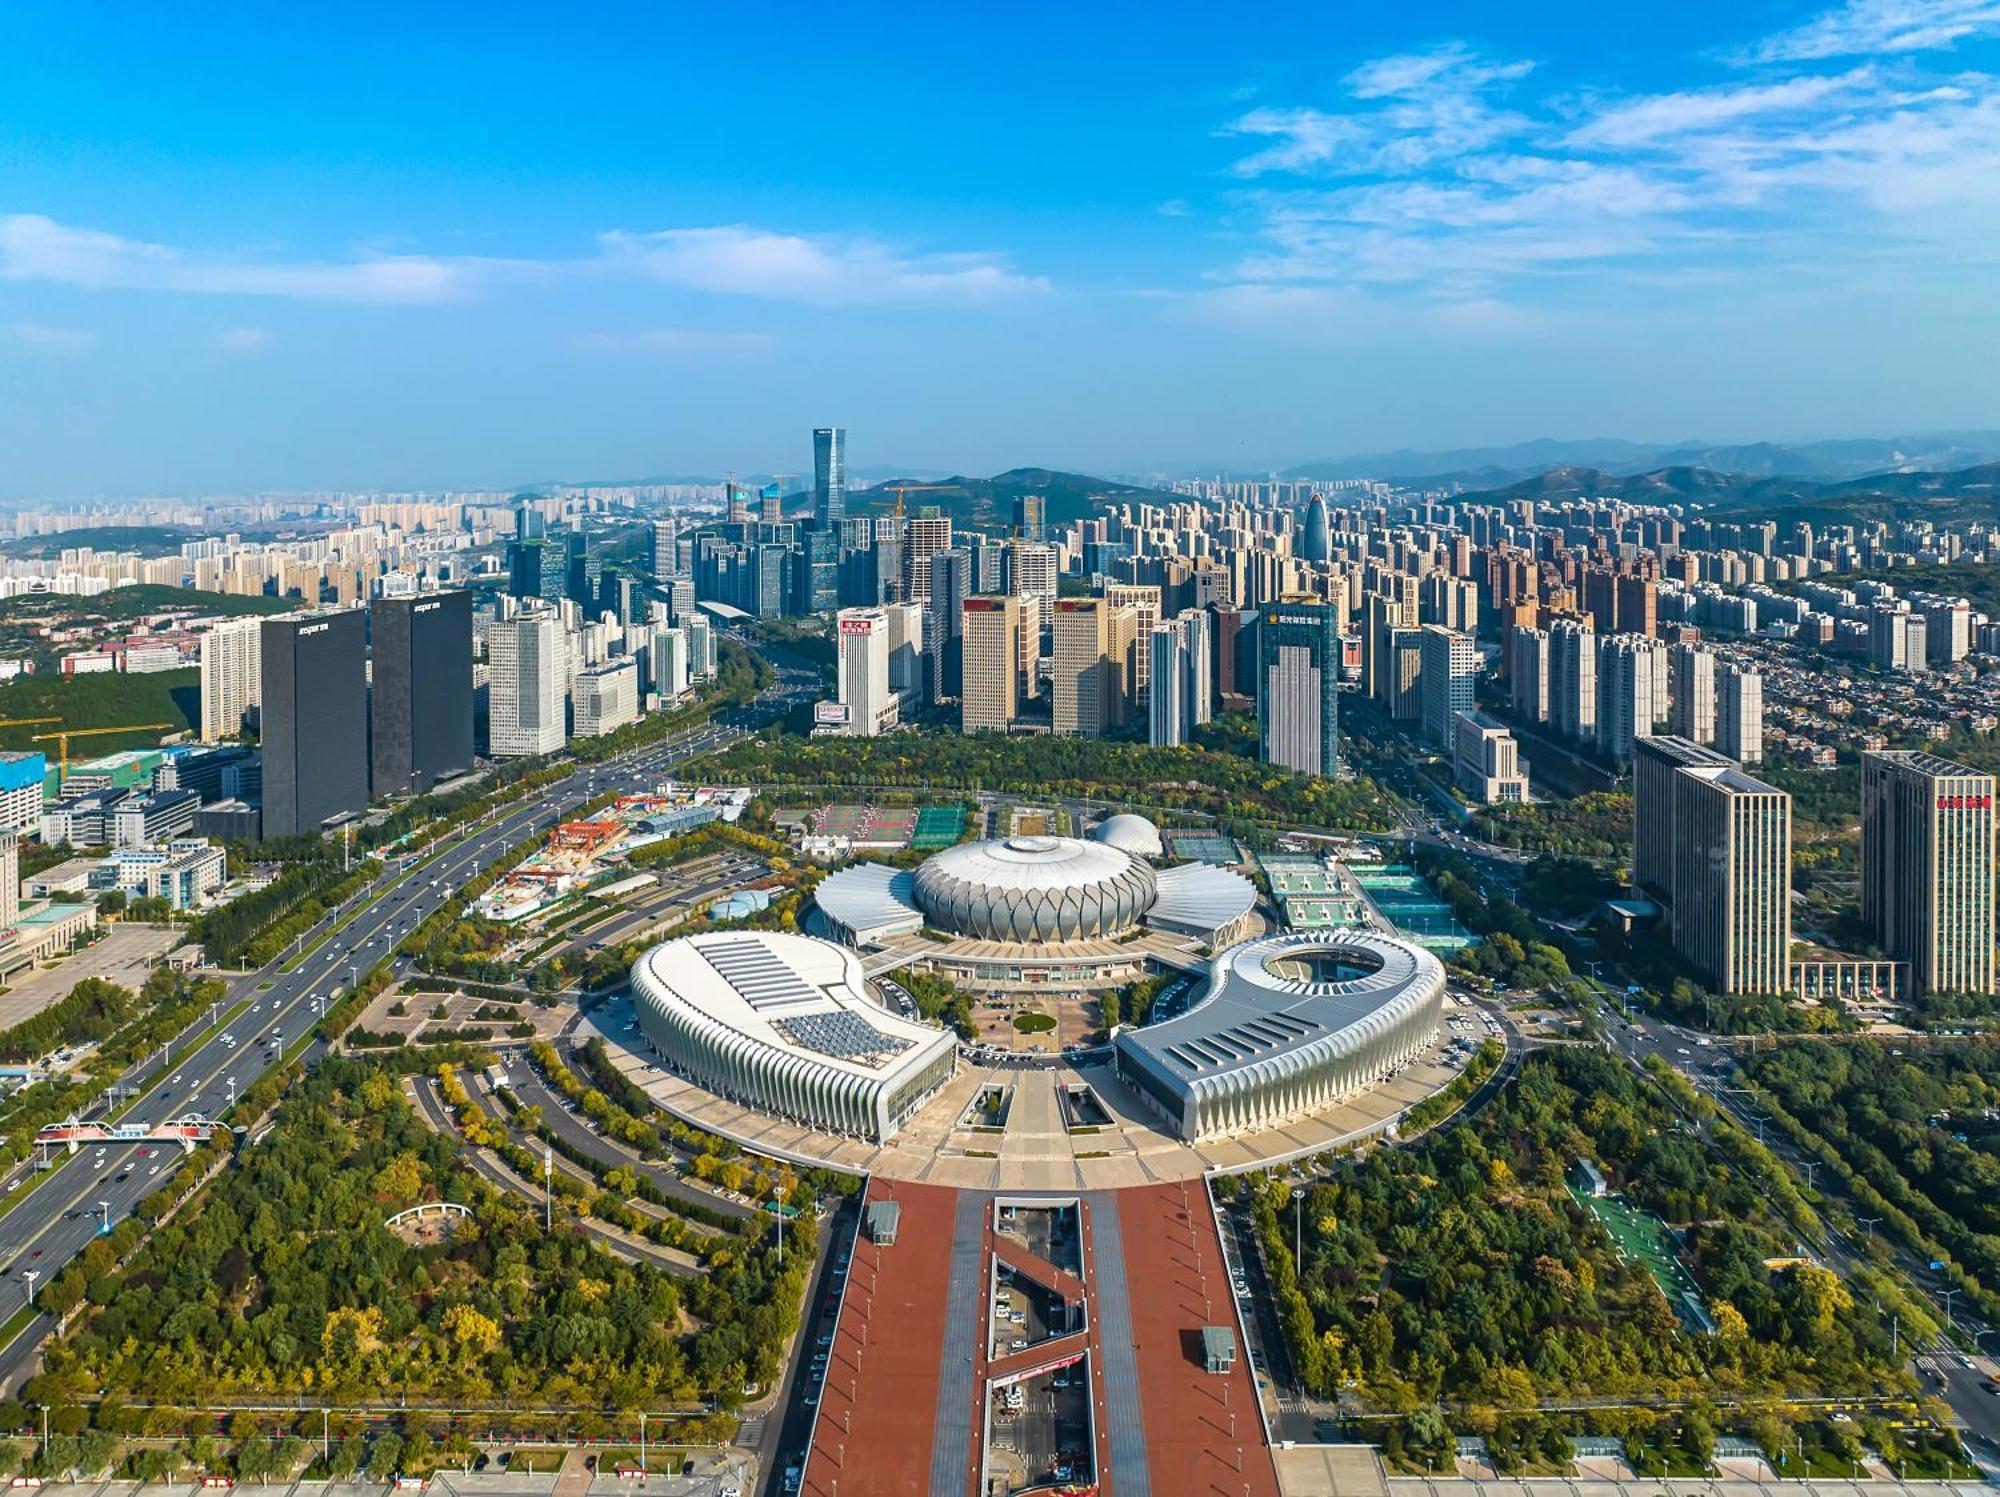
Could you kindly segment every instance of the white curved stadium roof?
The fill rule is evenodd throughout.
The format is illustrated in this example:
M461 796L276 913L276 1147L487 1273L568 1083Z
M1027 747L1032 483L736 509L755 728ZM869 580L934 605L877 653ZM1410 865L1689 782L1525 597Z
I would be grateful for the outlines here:
M1000 840L963 843L939 852L925 864L926 869L992 890L1048 891L1098 883L1124 875L1132 862L1127 854L1111 846L1077 839L1044 836L1018 836Z
M1161 871L1157 879L1157 898L1145 917L1149 923L1164 929L1206 936L1227 927L1254 908L1258 898L1255 886L1239 873L1210 864L1189 863Z
M900 1067L918 1051L937 1047L941 1031L884 1009L866 995L862 962L854 951L837 943L786 933L717 930L666 942L644 953L634 967L634 985L643 1003L684 1010L767 1049L810 1054L818 1063L852 1074L877 1076Z
M814 891L814 903L837 930L849 934L857 941L866 942L921 928L923 917L914 900L914 872L885 865L869 863L840 868L823 879Z
M1148 819L1133 813L1118 813L1107 818L1092 829L1089 835L1091 839L1142 857L1155 858L1164 856L1164 845L1158 828Z

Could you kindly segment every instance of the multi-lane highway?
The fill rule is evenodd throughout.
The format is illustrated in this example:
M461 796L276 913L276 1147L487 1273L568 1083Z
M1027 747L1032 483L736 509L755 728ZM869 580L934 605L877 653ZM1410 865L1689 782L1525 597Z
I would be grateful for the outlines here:
M788 675L750 706L720 715L713 722L600 764L580 767L465 830L430 856L418 851L392 862L378 879L315 927L295 949L315 948L287 972L290 954L233 981L216 1030L201 1026L202 1038L142 1063L118 1081L133 1097L119 1121L155 1125L189 1114L217 1118L270 1069L356 977L390 955L400 940L508 849L595 796L639 790L691 757L723 746L778 717L808 689ZM0 1200L13 1205L0 1220L0 1320L12 1333L0 1347L0 1388L14 1389L33 1364L54 1317L42 1314L18 1326L11 1324L35 1290L47 1285L102 1230L128 1216L141 1199L171 1180L185 1156L168 1144L116 1143L63 1156Z

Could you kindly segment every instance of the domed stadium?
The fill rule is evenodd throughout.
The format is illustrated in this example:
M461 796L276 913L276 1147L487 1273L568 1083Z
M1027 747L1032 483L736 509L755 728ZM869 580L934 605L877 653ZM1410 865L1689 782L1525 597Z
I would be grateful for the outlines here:
M1088 835L1091 839L1144 858L1159 858L1164 856L1164 844L1157 827L1147 818L1131 813L1118 813L1107 818L1091 829Z
M1130 853L1101 842L1042 836L1020 836L962 844L937 853L917 870L912 893L927 922L939 931L975 939L1015 943L1093 940L1117 937L1136 927L1154 905L1160 891L1154 870Z

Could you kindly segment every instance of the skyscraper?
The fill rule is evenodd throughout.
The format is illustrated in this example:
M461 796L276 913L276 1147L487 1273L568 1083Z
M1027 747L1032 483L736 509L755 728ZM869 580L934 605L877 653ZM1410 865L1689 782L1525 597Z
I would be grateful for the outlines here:
M1510 729L1478 710L1457 713L1455 720L1454 766L1457 783L1471 797L1484 805L1526 801L1528 782L1519 769L1518 746Z
M1022 494L1016 496L1013 506L1013 526L1016 537L1024 541L1041 542L1046 539L1045 500L1041 495Z
M955 548L932 554L927 560L927 603L924 632L930 672L929 699L933 705L959 696L962 684L963 602L973 594L971 553Z
M1307 506L1299 555L1305 560L1318 563L1328 563L1332 556L1331 536L1328 507L1323 496L1314 492Z
M887 611L880 608L842 609L837 618L837 663L838 699L847 709L847 720L842 731L853 736L874 736L897 721L899 699L890 682L890 619Z
M1668 930L1676 950L1719 992L1780 993L1789 986L1791 862L1791 804L1789 794L1747 775L1723 754L1683 738L1665 735L1635 741L1633 768L1634 818L1633 883L1668 907Z
M375 600L370 607L373 641L370 754L372 789L375 796L423 794L440 780L473 767L472 639L470 594L456 591L427 596Z
M1115 611L1102 598L1063 598L1056 600L1052 636L1052 731L1063 735L1096 737L1126 721L1127 709L1123 693L1123 674L1111 658L1113 639L1112 616Z
M1019 599L1007 595L966 597L962 606L961 644L962 648L961 727L967 733L983 731L1006 732L1019 712Z
M489 752L496 758L543 755L560 751L565 741L565 702L568 674L568 648L561 621L552 610L525 613L514 619L494 622L487 634L489 693Z
M1515 713L1536 724L1549 722L1551 713L1551 673L1550 636L1547 630L1531 627L1516 627L1509 638L1508 653L1511 698Z
M1549 720L1558 732L1573 739L1594 741L1597 735L1598 691L1598 637L1588 624L1573 620L1558 620L1550 631Z
M1654 673L1664 667L1652 641L1638 635L1618 634L1603 638L1598 654L1597 671L1598 697L1596 739L1599 750L1618 762L1630 761L1635 739L1653 735L1659 689Z
M678 525L672 518L664 518L653 522L651 528L651 573L655 581L664 584L678 573Z
M1477 652L1471 637L1436 624L1425 624L1421 630L1420 686L1423 736L1440 749L1455 749L1457 715L1474 710Z
M1148 743L1154 746L1181 746L1186 740L1189 728L1187 704L1187 655L1184 635L1176 620L1154 626L1145 641L1149 659Z
M261 736L263 771L263 836L270 838L316 833L329 818L365 811L369 798L368 702L365 618L359 609L269 617L261 621Z
M1674 947L1718 992L1778 994L1788 990L1791 937L1791 799L1789 794L1752 777L1733 764L1684 767L1675 773L1673 890L1670 917Z
M819 528L837 530L845 518L844 428L816 428L813 434L814 462L814 517Z
M1261 759L1307 774L1333 776L1339 767L1337 690L1340 670L1340 640L1335 609L1315 601L1286 601L1263 608L1258 627L1259 670L1256 678Z
M1722 666L1717 694L1716 739L1718 747L1731 758L1744 765L1760 763L1763 758L1763 738L1762 678L1757 671L1730 664Z
M1127 608L1133 610L1134 647L1132 651L1129 690L1134 711L1144 705L1148 699L1150 676L1150 658L1147 642L1161 615L1161 590L1158 586L1114 583L1104 587L1104 597L1114 609Z
M200 636L199 657L201 700L200 738L211 743L238 733L248 708L258 705L261 694L261 621L253 617L224 621Z
M1705 646L1693 643L1674 645L1670 658L1671 730L1674 735L1702 744L1715 743L1717 734L1717 690L1714 653Z
M1914 989L1921 993L1991 993L1995 991L1995 777L1922 751L1864 753L1862 764L1862 915L1892 958L1909 964Z

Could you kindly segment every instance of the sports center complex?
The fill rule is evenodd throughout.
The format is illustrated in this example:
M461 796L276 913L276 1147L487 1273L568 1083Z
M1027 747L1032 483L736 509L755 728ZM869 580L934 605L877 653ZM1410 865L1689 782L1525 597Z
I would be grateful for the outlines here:
M1152 823L1121 814L1078 838L1027 834L945 846L912 868L858 862L823 878L802 934L722 929L664 942L634 964L631 994L590 1014L617 1067L665 1110L755 1152L868 1177L859 1226L845 1250L832 1342L814 1362L809 1438L791 1491L928 1493L1281 1491L1237 1290L1206 1179L1286 1162L1393 1131L1404 1114L1458 1075L1470 1046L1445 1034L1452 997L1433 951L1376 923L1293 931L1245 868L1204 861L1169 862ZM915 971L945 978L982 1004L1080 1005L1140 976L1168 983L1147 1022L1056 1049L1009 1051L968 1042L921 1016L905 983Z

